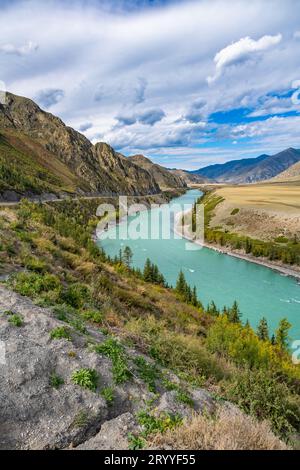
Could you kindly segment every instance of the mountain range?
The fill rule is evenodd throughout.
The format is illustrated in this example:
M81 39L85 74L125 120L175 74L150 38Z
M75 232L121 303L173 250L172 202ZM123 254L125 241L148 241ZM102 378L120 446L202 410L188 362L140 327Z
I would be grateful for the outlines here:
M29 99L7 93L7 101L5 105L0 104L0 193L4 199L14 193L14 196L48 193L61 194L60 193L94 195L92 194L111 195L122 194L135 195L158 194L162 189L178 187L186 187L186 183L160 167L153 164L155 171L149 171L151 164L148 169L134 162L135 158L130 159L119 153L106 143L101 142L94 145L83 135L66 125L57 117L40 109L38 105Z
M199 175L208 179L224 183L238 183L242 184L247 183L253 183L265 180L268 180L285 171L294 164L300 161L300 151L293 148L290 148L281 152L271 156L264 154L256 158L252 158L230 161L223 164L217 164L208 166L191 172L193 174Z

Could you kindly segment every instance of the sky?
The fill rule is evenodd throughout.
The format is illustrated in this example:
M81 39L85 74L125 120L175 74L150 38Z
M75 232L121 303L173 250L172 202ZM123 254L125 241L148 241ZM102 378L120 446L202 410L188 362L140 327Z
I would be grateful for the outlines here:
M43 0L0 0L0 81L6 90L35 100L43 109L60 117L65 123L86 135L92 142L105 141L125 155L144 154L156 162L170 168L197 169L208 165L246 157L255 157L263 153L272 154L289 147L300 148L300 0L176 0Z

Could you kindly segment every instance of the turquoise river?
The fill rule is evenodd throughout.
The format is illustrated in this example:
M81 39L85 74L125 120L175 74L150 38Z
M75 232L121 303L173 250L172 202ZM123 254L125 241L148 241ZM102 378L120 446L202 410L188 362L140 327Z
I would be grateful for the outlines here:
M197 288L198 296L204 305L214 300L218 307L232 304L236 298L238 302L245 322L247 318L254 329L262 316L266 316L271 331L275 330L281 318L286 317L292 325L290 335L292 339L300 339L300 282L293 278L281 274L271 269L206 248L190 251L186 249L186 240L173 238L169 239L154 239L120 240L118 236L122 223L115 228L110 228L105 234L106 239L100 240L100 244L107 254L113 257L118 254L119 250L127 245L133 250L133 265L142 269L148 257L157 265L170 285L174 285L178 276L178 272L182 269L189 284ZM197 190L190 190L184 195L171 201L170 205L174 213L178 212L178 206L193 203L202 193ZM148 223L150 216L150 211L145 211L135 216L131 216L129 220L139 217L142 224ZM110 235L115 229L117 233L116 239L109 239Z

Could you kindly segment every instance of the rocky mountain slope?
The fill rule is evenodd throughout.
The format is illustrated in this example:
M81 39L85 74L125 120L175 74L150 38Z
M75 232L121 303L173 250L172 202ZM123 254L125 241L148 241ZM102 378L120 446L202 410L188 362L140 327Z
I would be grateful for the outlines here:
M31 100L8 93L6 105L0 105L0 129L1 141L10 147L9 151L14 153L15 165L12 169L7 152L1 152L1 162L6 173L16 172L26 166L23 159L27 160L28 165L37 164L37 171L43 173L46 165L48 180L53 179L53 185L46 184L48 191L58 189L59 183L56 179L61 172L70 180L67 190L89 193L99 193L104 195L121 194L154 194L160 191L158 184L148 172L131 162L124 156L115 152L108 144L99 144L95 146L84 136L66 125L58 118L49 113L44 112ZM9 178L7 176L6 189L10 189ZM2 189L5 184L2 180ZM36 186L35 190L41 189Z
M175 175L181 178L187 185L196 184L200 184L213 182L213 180L211 180L200 175L199 174L180 169L171 169L170 172Z
M279 174L270 181L273 181L291 182L295 181L295 182L300 180L300 162L298 162L293 165L283 172Z
M155 164L149 159L142 155L135 155L128 158L131 162L148 171L159 185L160 189L163 190L174 188L186 187L187 185L186 181L179 175L173 173L167 169L157 164Z
M232 161L222 164L212 165L192 172L192 173L216 180L219 182L234 183L253 183L269 179L279 174L300 160L300 150L290 148L272 156L262 155L256 158L238 160Z

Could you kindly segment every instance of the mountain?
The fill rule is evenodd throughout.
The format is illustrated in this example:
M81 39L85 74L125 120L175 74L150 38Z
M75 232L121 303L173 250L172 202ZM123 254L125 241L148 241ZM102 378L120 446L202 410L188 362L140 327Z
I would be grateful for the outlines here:
M279 174L270 181L280 181L287 182L300 181L300 161L293 165L283 172Z
M187 186L185 179L178 175L159 165L154 163L149 159L142 155L135 155L127 158L128 160L149 172L158 184L161 190L164 190L172 188L183 188Z
M187 185L194 184L200 184L213 182L213 181L200 175L196 173L188 172L190 171L179 169L170 169L169 171L175 175L179 176L182 180L184 180Z
M0 104L0 163L1 167L0 186L2 192L13 188L22 192L29 190L39 193L44 191L85 193L90 194L99 193L103 195L123 194L134 195L154 194L160 192L159 186L151 174L112 149L109 145L102 143L94 145L84 136L66 125L57 117L40 109L38 105L26 98L7 93L7 105Z
M253 183L269 179L284 171L295 163L300 161L300 150L290 148L272 156L264 155L254 158L231 161L224 164L213 165L191 172L193 173L222 182L235 183Z

